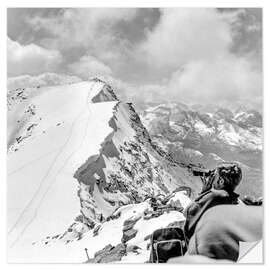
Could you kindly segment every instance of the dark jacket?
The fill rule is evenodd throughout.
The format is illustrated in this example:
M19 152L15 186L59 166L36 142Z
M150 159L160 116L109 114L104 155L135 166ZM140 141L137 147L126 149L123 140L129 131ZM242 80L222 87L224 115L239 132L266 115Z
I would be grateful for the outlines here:
M184 227L185 234L188 240L191 238L195 230L196 226L198 222L202 216L208 209L213 207L217 205L232 204L238 204L238 199L239 195L233 192L229 193L223 190L213 190L213 189L207 191L203 193L192 202L186 209L184 214L186 218L186 221Z

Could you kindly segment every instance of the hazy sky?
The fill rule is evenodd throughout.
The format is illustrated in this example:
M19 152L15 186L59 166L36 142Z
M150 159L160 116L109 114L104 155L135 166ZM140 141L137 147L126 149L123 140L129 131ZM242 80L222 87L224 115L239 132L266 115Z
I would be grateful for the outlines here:
M262 9L171 8L165 9L138 9L132 8L96 9L37 9L8 9L8 39L7 43L8 69L8 75L9 79L17 82L22 80L25 86L30 85L33 80L44 79L47 72L76 76L82 79L87 79L92 76L102 76L116 87L122 95L124 94L131 99L144 100L174 100L204 103L222 102L233 103L242 101L251 102L256 106L261 106L262 88ZM10 77L19 77L15 79Z

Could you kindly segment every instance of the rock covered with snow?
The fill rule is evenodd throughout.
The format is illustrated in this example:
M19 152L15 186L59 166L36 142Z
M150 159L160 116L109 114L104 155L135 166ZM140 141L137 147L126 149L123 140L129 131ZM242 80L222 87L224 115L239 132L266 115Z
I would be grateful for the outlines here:
M87 261L87 263L108 263L116 261L120 261L122 257L126 254L126 247L124 244L120 243L119 245L113 246L110 244L106 246L101 250L97 252L94 254L94 258Z
M103 81L97 78L93 78L95 79L91 80L97 83L103 83L103 86L101 90L99 88L99 91L95 94L93 96L91 100L95 103L98 102L115 101L119 100L118 99L111 87Z
M180 185L185 185L181 180L181 176L172 176L168 168L172 169L175 164L171 164L169 158L159 149L153 144L147 131L141 122L139 117L131 104L118 102L113 109L113 116L108 123L112 130L101 144L101 148L98 155L89 157L87 161L78 168L74 175L81 187L78 192L80 199L81 207L81 213L91 221L98 221L101 215L105 217L109 215L113 210L122 205L130 203L142 202L151 194L167 194ZM191 178L186 169L182 169L186 181ZM166 165L162 166L162 160Z
M153 205L149 199L142 203L138 204L123 206L119 208L116 212L121 214L115 222L118 224L122 224L122 237L121 239L123 250L125 250L125 255L118 258L118 262L137 262L141 263L149 261L150 251L149 247L151 235L156 229L167 227L183 227L184 222L183 209L191 202L184 191L177 191L179 192L174 192L168 195L169 200L159 197L155 198L160 201L157 209L153 210ZM99 257L96 254L101 254L105 261L109 263L111 256L115 259L115 252L114 248L110 243L99 250L89 262L106 262L104 261L98 261ZM100 228L100 237L102 236L102 230L106 230L107 222L104 222ZM178 202L183 208L180 210L172 205L172 202ZM105 238L105 231L103 231L103 234ZM146 217L150 214L150 218ZM119 247L118 243L115 247ZM104 259L107 255L108 259Z
M196 191L200 185L199 181L194 179L185 166L179 166L166 152L153 143L132 104L120 102L110 87L98 79L91 81L59 86L41 87L37 92L26 89L17 93L20 100L11 104L8 114L8 236L9 260L13 262L85 262L84 248L88 247L90 256L94 258L94 253L110 244L114 247L120 243L123 236L123 224L128 219L141 217L126 231L130 236L125 235L123 243L140 246L143 259L147 253L145 237L155 229L184 218L177 207L185 205L189 198L185 195L170 208L152 217L150 221L143 218L145 210L152 209L148 201L149 196L166 196L182 185L190 185Z

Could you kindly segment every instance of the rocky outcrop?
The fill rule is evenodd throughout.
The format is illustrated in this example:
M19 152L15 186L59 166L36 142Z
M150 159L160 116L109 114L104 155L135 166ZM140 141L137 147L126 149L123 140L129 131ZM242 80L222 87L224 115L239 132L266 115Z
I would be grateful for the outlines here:
M136 230L132 228L126 231L123 231L123 235L121 241L122 243L126 243L127 242L136 236L137 232L137 230Z
M135 217L125 220L125 221L123 225L123 235L121 241L122 243L126 243L127 242L136 236L137 232L138 231L133 228L136 223L140 218L141 220L141 216L137 216L139 217Z
M99 155L92 156L81 166L77 170L74 175L80 184L80 188L78 192L81 204L81 214L91 221L96 222L101 222L100 217L107 218L110 214L101 207L97 207L95 200L95 196L99 196L99 200L103 200L105 205L111 208L111 213L118 207L125 204L142 202L150 194L168 194L173 190L180 185L192 184L192 176L183 164L178 164L164 151L153 143L148 133L131 103L118 102L114 108L114 113L108 124L112 128L112 132L107 136L101 146ZM104 86L111 94L111 88L106 85ZM174 175L171 174L174 170Z
M94 229L93 232L93 236L97 236L101 227L101 225L97 225Z
M116 101L111 89L100 81L92 81L73 85L41 89L41 94L34 97L22 100L19 111L10 111L10 123L22 122L21 111L28 117L17 136L11 137L22 146L17 153L12 152L10 156L11 163L9 168L12 197L17 196L18 190L22 190L24 184L29 183L32 187L30 191L9 207L13 219L9 225L12 232L9 238L10 246L14 244L18 247L27 246L27 242L34 243L33 249L40 245L42 251L45 245L50 249L51 255L42 254L43 258L53 255L54 245L62 246L68 252L79 246L84 246L89 240L92 255L100 244L100 239L106 237L106 244L124 243L131 244L139 234L142 238L151 232L144 232L145 221L135 219L142 218L145 209L151 209L147 198L154 196L164 197L180 185L186 185L193 178L186 166L178 166L167 153L153 143L146 129L142 124L138 115L131 104ZM182 219L182 213L175 211L168 214L169 221L160 217L161 223L154 226L165 226L176 217ZM119 259L118 252L124 246L119 246L115 249L105 250L113 251L111 260ZM30 138L24 138L24 131L32 132ZM128 221L123 225L124 221L132 216L137 218ZM167 214L166 206L159 212ZM81 256L70 252L72 257ZM21 202L29 201L27 207ZM42 182L37 186L37 178ZM45 224L39 228L37 224ZM99 257L96 261L103 261ZM17 94L23 98L22 93ZM174 205L171 209L176 209ZM66 254L60 250L61 254Z
M129 245L128 247L127 245L126 251L127 253L132 252L138 254L140 253L137 251L142 249L138 246L136 245Z
M180 192L185 197L183 190L178 193L173 193L167 196L166 200L163 196L158 196L154 198L158 200L157 206L158 210L151 210L152 204L148 198L144 203L139 204L140 212L135 210L137 204L134 204L135 208L131 208L129 211L135 214L131 215L131 216L122 223L122 233L121 244L114 246L111 243L95 253L93 258L87 261L87 263L105 263L114 262L122 260L123 256L128 256L132 253L137 256L139 256L145 253L145 248L150 240L152 234L143 235L143 242L147 242L142 247L129 242L130 240L135 238L138 232L142 233L141 229L143 229L142 227L145 222L140 223L140 221L144 216L148 208L148 213L154 214L153 218L158 218L160 215L167 214L173 210L177 217L174 221L170 223L160 224L160 228L165 227L183 227L184 220L179 220L179 212L182 209L176 209L175 206L172 206L172 202L178 202L178 198L173 198L178 194L179 196ZM93 234L94 235L98 234L103 225L95 227ZM125 206L121 209L117 210L114 216L118 216L119 213L124 210L125 212ZM142 205L144 205L143 207L145 211L142 210ZM181 206L183 202L179 202ZM158 227L154 229L153 230L157 229Z
M86 263L108 263L116 261L120 261L122 257L126 254L126 246L122 243L119 244L113 247L111 244L110 244L106 246L101 250L95 253L93 258L87 261Z
M180 203L179 207L178 205L176 206L171 204L167 205L165 205L157 207L157 209L153 211L145 211L143 219L144 218L146 220L153 219L151 218L156 218L164 214L165 213L169 213L170 211L174 211L183 212L184 208L182 207Z
M114 101L118 100L118 99L111 87L103 81L97 78L94 78L93 81L96 82L103 83L104 85L102 89L98 92L98 94L91 98L93 103L102 102Z

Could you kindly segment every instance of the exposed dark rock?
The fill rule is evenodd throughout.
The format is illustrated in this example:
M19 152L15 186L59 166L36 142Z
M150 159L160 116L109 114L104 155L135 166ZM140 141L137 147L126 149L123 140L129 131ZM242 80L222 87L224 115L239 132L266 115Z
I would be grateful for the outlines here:
M113 130L103 141L98 155L89 157L87 161L77 169L74 176L82 187L81 189L86 193L78 192L81 204L81 211L83 215L93 221L101 222L97 219L99 212L104 214L103 209L96 210L95 200L92 195L94 188L97 187L100 193L116 193L120 192L126 199L122 201L115 196L110 196L109 201L107 196L102 196L104 201L107 201L112 207L112 213L120 204L137 203L144 201L145 194L149 194L153 191L151 186L147 183L152 183L158 186L165 194L170 193L162 176L165 174L170 174L169 168L171 160L167 153L154 146L147 131L141 122L140 118L131 104L121 102L117 102L113 109L113 115L109 121L109 125ZM96 101L104 101L108 96L112 95L112 100L115 100L110 88L105 85ZM110 162L120 169L110 171L105 174L106 164L105 159L110 157ZM117 143L118 139L117 135L123 124L125 124L124 135L124 140ZM156 166L150 161L149 153L153 154L154 158L158 160L162 159L161 165ZM133 226L124 224L124 230L127 231ZM113 219L108 212L107 221ZM131 133L135 135L130 139ZM84 185L88 186L86 191ZM98 83L101 80L96 79Z
M138 250L141 249L139 246L135 245L131 245L127 247L126 250L127 254L129 252L133 252L139 254Z
M121 212L116 213L118 214L108 216L105 220L108 221L117 219L121 216Z
M100 256L105 255L109 253L109 252L115 247L110 244L107 245L102 249L98 251L94 254L94 256L96 259L97 261L99 257Z
M126 231L127 231L133 228L134 224L135 223L130 223L124 226L123 227L123 232Z
M136 217L134 218L135 217L128 218L130 219L125 220L123 226L124 226L131 224L135 224L140 218L141 220L141 216Z
M126 246L122 243L121 243L116 246L115 247L110 244L106 246L101 250L95 253L93 258L87 261L87 263L107 263L115 261L120 261L122 257L126 254Z
M99 232L101 225L98 225L98 226L94 228L93 232L93 236L97 236Z
M137 230L133 229L129 229L131 230L125 231L124 230L123 235L121 241L123 243L125 243L135 237L137 233Z
M122 244L118 244L113 250L111 250L110 254L109 254L101 259L100 262L101 263L107 263L115 261L120 261L122 257L126 254L126 249L125 245L121 243Z
M172 201L169 204L168 201L175 195L173 194L170 195L165 198L166 199L161 200L158 198L154 198L156 197L151 198L150 202L153 209L153 211L148 210L148 209L144 211L144 215L143 218L144 220L148 220L152 218L158 217L163 214L165 213L169 213L170 211L174 211L183 212L184 209L181 204L180 200Z
M22 137L20 136L16 138L16 140L19 144L22 140Z
M117 214L113 215L111 215L111 219L116 219L120 217L121 216L121 212L119 211Z
M135 224L141 217L142 216L137 216L139 217L133 217L128 219L124 221L123 228L123 235L121 241L123 243L124 243L135 237L137 233L137 230L133 229L133 228Z
M116 202L109 199L105 198L105 202L106 200L110 205L115 206Z
M117 101L118 99L111 87L108 85L103 81L97 78L95 78L94 81L99 82L103 82L104 84L103 88L101 90L97 95L92 98L92 102L96 103L99 102L113 101Z
M29 131L35 127L36 126L38 125L34 123L35 124L31 124L28 128L27 126L27 131Z

